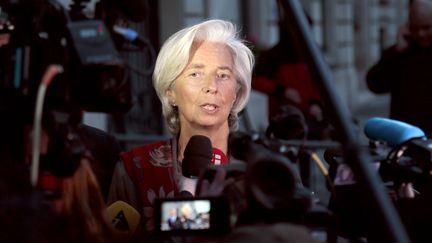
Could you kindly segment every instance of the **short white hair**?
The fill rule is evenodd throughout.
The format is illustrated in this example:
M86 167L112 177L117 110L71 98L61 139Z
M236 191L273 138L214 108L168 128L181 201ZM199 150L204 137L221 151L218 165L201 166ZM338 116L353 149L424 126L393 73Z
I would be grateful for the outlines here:
M170 104L166 92L178 76L184 69L189 61L191 48L194 42L208 41L212 42L221 43L227 46L231 53L234 61L234 72L237 83L237 96L228 119L230 130L235 131L238 127L238 114L246 105L249 99L251 88L252 69L254 64L254 57L252 52L246 45L245 40L241 39L235 25L227 21L217 19L213 19L188 27L177 32L167 39L163 45L156 60L153 76L153 85L162 104L162 111L169 130L173 135L178 134L180 129L180 123L177 109Z

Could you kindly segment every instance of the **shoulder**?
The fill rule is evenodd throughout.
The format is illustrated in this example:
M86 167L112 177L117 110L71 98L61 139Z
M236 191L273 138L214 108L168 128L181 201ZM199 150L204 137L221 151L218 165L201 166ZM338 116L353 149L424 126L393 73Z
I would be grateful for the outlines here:
M170 147L170 140L164 140L160 141L157 141L152 143L146 144L136 147L133 148L127 151L121 153L122 158L124 156L133 154L138 155L146 154L153 150L168 146Z
M142 161L149 162L155 166L160 167L165 167L170 165L172 161L171 158L171 144L170 140L163 140L143 145L121 153L120 155L123 162L127 164L139 161L142 162Z

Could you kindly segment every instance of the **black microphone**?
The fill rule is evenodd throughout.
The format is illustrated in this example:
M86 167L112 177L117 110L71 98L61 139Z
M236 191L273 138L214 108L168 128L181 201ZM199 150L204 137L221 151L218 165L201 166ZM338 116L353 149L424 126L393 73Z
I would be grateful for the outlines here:
M182 163L182 171L184 176L190 178L194 178L194 179L198 178L205 169L211 164L212 156L212 146L211 142L208 137L200 135L193 135L190 139L184 151L184 157Z
M193 135L190 139L184 150L184 157L182 163L182 173L184 177L179 195L184 196L194 196L197 180L206 169L211 165L212 155L213 153L211 141L208 137L200 135Z

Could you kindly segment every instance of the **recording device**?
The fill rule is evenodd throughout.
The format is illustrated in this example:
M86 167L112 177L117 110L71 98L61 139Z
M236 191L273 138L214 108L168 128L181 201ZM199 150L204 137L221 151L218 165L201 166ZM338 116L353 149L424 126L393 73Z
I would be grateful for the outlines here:
M375 168L388 192L396 203L400 200L399 190L403 184L410 183L418 194L415 197L424 197L429 194L429 188L426 188L427 182L431 180L432 145L432 141L426 137L425 133L419 128L407 123L396 120L378 117L373 117L366 121L364 128L364 132L370 140L368 148L373 160L370 165ZM335 212L335 216L339 222L337 226L341 234L351 238L363 237L370 234L370 230L371 219L366 212L370 209L368 203L364 198L360 198L358 185L353 173L347 161L343 161L341 151L331 150L326 150L324 157L330 166L331 175L335 189L336 196L330 200L330 208Z
M211 164L212 156L212 145L210 140L208 137L201 135L195 135L190 138L187 144L184 151L184 157L182 163L182 172L185 177L192 178L198 178L207 167Z
M9 41L2 44L0 52L2 68L0 74L2 88L18 90L24 100L32 104L43 73L50 64L61 64L65 70L64 74L56 78L47 93L47 108L68 111L75 109L83 109L93 111L111 112L116 111L127 111L131 105L130 82L128 73L123 62L114 46L109 29L102 19L87 19L82 12L86 2L82 0L72 1L70 12L66 11L58 2L45 0L35 0L31 1L4 1L0 2L2 10L1 22L7 23L9 27L3 30L2 34L9 37Z
M412 139L419 138L425 138L425 133L421 129L417 127L401 121L378 117L373 117L366 121L364 128L364 132L367 137L372 140L377 140L386 142L389 146L397 146L408 141Z
M190 138L187 144L184 153L184 157L182 163L182 174L183 174L181 190L179 194L182 196L191 196L195 195L196 187L198 179L202 176L205 171L212 165L216 166L228 164L228 159L223 152L216 148L212 148L211 140L207 137L202 135L195 135Z
M366 135L369 139L383 141L391 147L390 151L386 157L380 161L380 165L378 170L383 180L393 182L395 187L399 187L402 183L413 182L420 184L428 177L431 169L432 155L431 141L427 139L426 135L420 128L401 121L384 118L375 117L368 120L365 125L364 130Z
M154 225L156 234L167 235L220 235L228 233L231 228L231 223L230 219L231 215L229 203L228 199L225 197L196 197L194 198L156 198L154 204Z
M245 162L246 166L246 170L244 174L245 196L248 203L248 208L243 215L247 217L246 222L271 222L284 221L299 222L308 214L312 204L312 195L308 189L303 186L300 178L298 169L292 162L284 152L285 150L281 144L274 140L270 139L258 139L238 131L237 133L231 134L229 144L234 157Z
M129 71L119 54L111 34L113 23L98 17L89 17L83 12L89 0L71 0L70 10L66 10L59 2L48 0L13 1L1 0L0 5L1 9L0 20L0 94L14 94L10 100L2 99L0 107L19 104L20 110L19 121L14 120L11 124L18 127L10 129L16 132L10 137L23 137L24 126L31 124L36 110L34 105L43 80L49 69L54 64L63 68L63 72L53 77L43 96L44 101L41 126L47 131L50 141L49 152L41 158L41 168L61 177L72 175L85 151L85 146L80 142L77 123L81 121L82 111L119 112L127 112L132 104ZM0 109L2 117L9 117L14 108ZM133 13L141 12L138 6L144 8L141 3L133 1ZM23 148L26 141L18 141L9 147ZM127 10L130 1L121 1L122 7L117 9ZM102 6L110 5L115 10L115 4L102 0ZM19 161L23 160L19 155L15 158ZM106 16L111 16L106 8ZM36 180L32 174L32 184Z
M211 163L212 157L212 147L210 139L208 137L200 135L195 135L190 138L187 144L184 151L184 157L182 163L182 175L181 190L179 194L182 196L189 197L195 195L197 181L199 177Z
M377 117L373 117L366 121L364 128L365 135L372 141L369 144L369 150L373 159L371 166L374 166L381 177L386 182L392 181L391 186L398 186L402 183L407 182L412 182L418 180L424 176L428 176L431 166L430 167L432 149L431 142L421 129L412 125L401 121L390 119ZM333 175L334 181L337 185L348 184L356 184L353 175L348 165L341 160L342 154L335 151L327 150L324 157L333 169Z

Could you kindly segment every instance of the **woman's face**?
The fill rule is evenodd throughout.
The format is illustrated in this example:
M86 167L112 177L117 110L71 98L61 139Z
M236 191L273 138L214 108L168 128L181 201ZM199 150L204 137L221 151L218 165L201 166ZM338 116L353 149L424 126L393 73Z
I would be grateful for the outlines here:
M232 107L236 98L236 91L237 85L234 73L233 60L230 51L225 45L218 43L205 41L198 44L194 44L191 49L190 59L186 67L176 79L171 87L166 93L171 103L178 107L181 129L183 131L187 130L192 131L203 129L218 129L224 126L228 127L228 117Z

